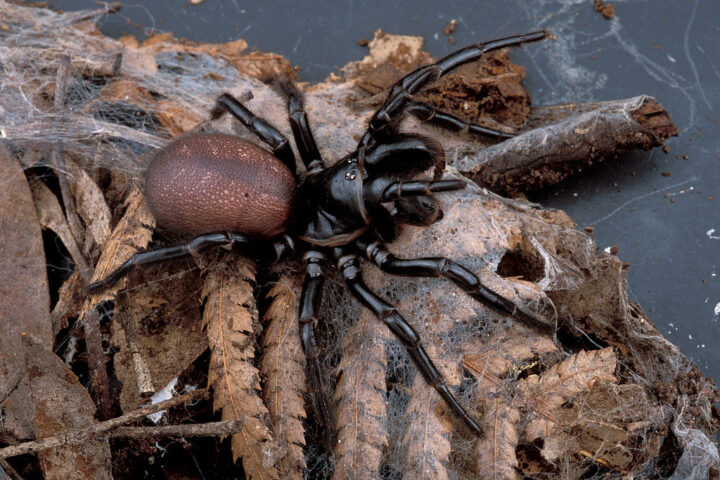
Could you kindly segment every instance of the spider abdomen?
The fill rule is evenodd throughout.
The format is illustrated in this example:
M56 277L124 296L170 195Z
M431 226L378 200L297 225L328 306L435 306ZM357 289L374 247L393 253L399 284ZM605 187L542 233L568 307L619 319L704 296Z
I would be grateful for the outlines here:
M296 190L296 182L290 170L278 159L269 152L254 144L232 135L220 134L196 134L180 138L156 153L146 173L146 195L148 204L160 227L176 233L196 236L206 233L225 231L237 232L263 238L270 238L283 232L287 227Z

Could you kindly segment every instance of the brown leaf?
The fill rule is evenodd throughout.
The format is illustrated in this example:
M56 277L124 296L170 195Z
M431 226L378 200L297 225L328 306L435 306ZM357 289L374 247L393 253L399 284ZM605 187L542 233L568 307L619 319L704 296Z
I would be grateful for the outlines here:
M87 272L89 268L88 263L84 255L80 250L76 240L71 230L65 215L58 199L51 191L42 180L38 178L34 178L30 185L35 205L41 226L46 229L52 230L60 239L67 249L80 272Z
M338 370L339 379L334 394L334 421L337 440L333 451L336 461L333 479L370 479L378 477L384 449L388 447L385 373L386 369L384 340L388 337L387 328L366 311L361 313L357 320L344 335L342 349L343 353Z
M45 257L40 227L27 180L17 160L4 143L0 142L0 247L0 262L3 266L3 278L0 282L0 322L2 326L0 337L0 397L4 411L0 417L0 434L20 439L26 439L32 436L32 418L25 407L30 394L25 374L21 375L23 358L19 333L24 332L32 335L48 348L52 348L53 338L49 312L50 300L48 288Z
M96 281L106 277L111 272L117 268L139 250L145 248L150 242L155 224L155 220L146 205L144 195L139 189L135 188L129 194L125 202L125 213L116 226L106 244L102 246L102 253L97 263L91 280ZM116 293L120 288L124 280L121 279L120 283L99 294L93 295L83 304L82 316L90 309L104 301L113 299Z
M525 436L531 441L537 438L545 438L544 457L554 460L563 451L561 444L566 440L562 437L557 438L558 430L564 427L559 421L563 404L581 393L590 391L600 382L617 382L614 375L617 359L611 346L601 350L588 352L582 351L551 367L541 375L532 375L520 381L518 386L522 396L522 401L532 408L533 413L525 430ZM551 442L555 437L558 442Z
M233 255L224 257L225 263L214 263L207 271L202 291L205 307L202 321L207 330L211 353L208 382L213 391L215 410L222 410L222 420L235 420L246 419L245 427L241 433L232 436L231 443L234 461L242 457L244 470L249 478L266 480L280 478L275 465L277 454L270 428L271 423L268 410L260 395L259 371L254 367L256 337L259 326L258 314L251 283L255 276L255 265L249 260Z
M260 361L260 370L265 380L262 396L268 407L275 435L285 443L284 454L277 464L279 473L282 478L291 478L302 479L305 466L303 450L305 443L303 423L306 417L304 405L304 397L306 390L304 366L305 357L300 340L298 314L300 290L300 280L289 275L283 275L268 292L267 297L271 302L262 319L265 326L262 341L263 354Z
M68 158L65 161L71 171L73 181L72 188L78 213L84 222L87 230L86 237L85 251L94 253L93 258L97 258L97 256L111 234L111 213L100 188L84 169L80 168Z
M418 373L415 378L410 393L410 399L406 413L409 420L403 441L406 451L402 465L403 479L450 479L447 469L451 448L450 440L453 428L451 415L435 390L427 384L426 380Z
M198 358L208 348L207 336L202 327L199 290L200 274L193 261L177 261L139 269L132 275L133 287L118 295L115 302L111 341L117 352L114 357L114 369L123 386L120 395L120 404L123 411L133 410L146 399L140 391L146 389L156 391L164 387ZM140 375L147 374L147 385L138 382L137 362L144 370Z
M23 335L23 344L31 394L36 436L42 438L93 425L95 406L87 392L72 372L66 368L60 359L30 335ZM44 451L38 454L44 475L47 480L111 479L111 458L109 445L106 437L93 437L83 444L60 447Z
M520 439L519 424L523 414L507 392L513 390L503 378L509 375L515 377L517 372L513 372L514 367L544 354L557 351L557 348L550 339L515 325L504 336L500 335L489 344L483 345L480 353L469 353L463 356L463 364L468 371L477 377L476 397L481 405L483 414L481 424L485 436L475 443L473 463L474 471L481 474L483 478L508 480L518 478L516 450Z

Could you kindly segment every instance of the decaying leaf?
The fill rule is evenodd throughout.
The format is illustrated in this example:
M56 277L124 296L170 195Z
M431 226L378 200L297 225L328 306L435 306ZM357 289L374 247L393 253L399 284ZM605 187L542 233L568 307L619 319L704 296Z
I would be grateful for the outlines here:
M0 340L0 438L19 440L30 438L33 434L32 415L26 407L30 393L23 365L24 360L19 334L24 332L35 337L48 349L54 344L49 313L50 301L41 230L28 183L16 158L4 144L0 143L0 232L0 262L3 266L3 278L0 282L0 323L2 327Z
M38 215L40 223L43 228L52 230L60 239L67 249L80 272L87 272L89 267L86 259L79 247L73 235L58 199L50 190L41 179L35 178L31 185L31 190L33 194L33 198Z
M84 169L80 168L71 160L65 159L73 177L73 192L78 212L87 228L86 242L84 250L89 253L99 253L111 234L111 213L100 188Z
M304 367L305 357L300 341L298 315L300 288L299 278L284 274L270 290L267 295L271 302L263 316L264 330L262 341L263 354L260 360L260 371L265 379L262 395L269 412L275 434L282 439L283 456L278 460L277 467L281 478L302 479L305 466L303 450L305 443L305 431L303 423L306 417L304 398L306 391Z
M145 248L150 242L155 224L155 220L146 205L144 196L140 190L136 188L129 193L124 205L125 212L113 231L103 248L103 252L95 267L91 281L96 281L105 277L118 267L139 250ZM122 284L122 280L121 283L110 288L103 293L94 295L85 302L82 309L83 317L88 310L104 301L112 299Z
M526 201L505 199L469 183L466 191L441 194L444 219L428 228L408 227L387 248L398 257L445 256L468 267L489 287L511 299L535 320L530 326L473 300L447 279L398 279L363 266L369 287L394 304L415 330L463 405L484 428L485 437L471 436L419 374L398 341L379 320L355 305L329 274L318 328L325 334L323 364L331 391L335 439L330 458L317 453L314 419L304 404L304 360L297 336L296 306L299 279L292 273L271 288L278 271L262 272L263 285L254 285L255 266L234 251L197 270L192 259L136 271L119 297L120 286L85 300L80 318L106 300L117 300L112 343L120 347L113 361L122 384L121 405L127 409L187 366L204 346L196 320L201 308L211 347L209 383L224 419L243 419L245 428L231 439L232 452L252 478L300 477L320 469L336 478L439 477L457 478L582 477L591 465L602 473L660 473L657 457L663 455L670 475L673 459L692 437L694 451L712 451L711 437L717 430L717 390L655 328L627 296L622 262L610 255L598 256L593 241L562 212L545 210ZM109 177L133 182L141 174L149 153L180 133L195 129L229 131L257 143L257 138L232 119L208 120L208 111L222 91L251 97L246 104L291 138L286 106L275 90L257 80L271 73L293 77L287 61L273 54L246 53L244 41L225 46L200 46L161 35L142 43L126 37L120 42L104 38L86 17L34 12L0 1L0 17L13 19L3 37L12 66L0 97L3 109L17 121L4 126L3 135L32 162L35 142L47 146L61 142L64 152L83 166L111 170ZM370 58L327 82L306 88L306 106L319 148L329 163L353 149L384 89L407 70L429 60L420 40L382 35L373 40ZM532 126L567 128L548 117L527 116L528 96L519 86L523 71L510 65L500 51L475 71L461 73L431 87L427 100L475 122L517 128ZM154 223L137 188L130 193L109 240L103 203L118 205L124 182L113 182L102 200L97 182L82 188L91 198L76 196L86 223L98 214L98 229L86 233L85 246L105 244L92 280L100 279L149 243ZM444 145L449 165L462 168L482 160L483 141L462 135L449 135L409 118L402 128L433 137ZM58 122L49 103L59 50L71 57L78 106ZM643 99L620 102L659 118L656 105ZM672 429L672 409L695 422L692 429ZM262 332L254 290L269 296ZM502 144L524 159L523 143L533 136L520 137L520 142ZM493 182L515 168L512 164L491 169ZM650 132L640 146L647 149L665 137ZM103 75L105 89L87 87L94 75ZM27 86L28 100L18 103L15 86ZM67 301L58 310L59 319L74 314ZM516 175L511 187L522 190L527 175ZM506 112L500 97L521 108ZM559 179L552 169L541 184ZM186 334L188 349L177 347ZM693 466L687 455L682 469ZM10 436L4 409L5 436ZM612 348L598 351L597 342ZM682 439L674 444L670 431Z
M31 394L34 427L37 438L48 437L92 425L95 411L95 406L87 391L72 372L67 368L57 356L30 335L23 335L22 340ZM107 438L95 437L82 444L55 448L38 453L45 479L51 480L111 479L111 456Z
M388 337L388 333L384 326L368 312L363 312L356 321L345 334L342 347L343 353L338 370L339 377L334 394L334 419L335 433L337 437L334 452L336 463L333 478L340 479L350 478L357 479L374 478L380 468L383 457L383 450L389 446L387 427L388 414L386 400L387 396L385 376L387 367L384 342Z
M530 405L533 411L529 418L530 422L525 429L525 435L530 442L538 438L545 439L544 455L551 460L557 458L562 451L557 450L562 447L551 442L554 431L563 427L557 419L563 405L581 393L592 390L599 382L612 383L617 381L614 375L617 359L611 347L590 353L582 351L551 367L541 375L532 375L519 383L520 401ZM567 441L563 438L560 442Z
M242 458L244 470L249 478L266 479L280 478L275 464L277 453L270 428L271 423L268 410L260 394L260 382L259 373L254 363L259 322L252 283L255 276L255 266L251 261L237 257L233 258L229 255L224 257L225 264L216 263L207 270L202 292L205 305L203 320L209 339L211 355L208 383L213 391L213 403L215 410L222 410L222 420L246 419L245 426L241 432L232 436L231 443L234 460Z
M181 260L153 268L138 269L133 275L129 288L119 293L116 298L113 318L111 344L118 350L114 357L115 372L123 386L120 395L120 407L125 412L136 409L149 394L165 387L172 379L177 377L207 349L207 337L202 327L199 284L200 273L193 260L185 261ZM138 375L146 375L145 384L139 381Z

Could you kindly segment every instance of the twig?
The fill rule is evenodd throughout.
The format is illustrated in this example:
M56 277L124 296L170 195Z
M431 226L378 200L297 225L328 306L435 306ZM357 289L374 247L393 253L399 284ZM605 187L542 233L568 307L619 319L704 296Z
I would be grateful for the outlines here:
M186 424L166 426L132 427L119 427L108 432L108 437L145 438L180 437L203 436L219 436L239 433L244 426L246 420L229 420L200 424Z
M142 418L150 414L186 403L206 398L210 393L206 390L197 390L183 395L139 409L116 418L96 424L88 428L74 430L58 435L7 447L0 449L0 458L6 458L33 453L56 447L85 443L91 437L108 431L122 425Z
M102 419L108 419L111 413L112 403L109 382L107 373L106 360L102 347L102 340L99 323L99 314L97 308L93 308L87 314L83 323L88 357L88 364L91 381L91 391L98 405Z
M487 148L455 162L455 167L463 173L497 193L511 195L544 187L558 182L567 176L598 160L640 148L646 150L662 145L664 140L678 132L667 111L654 98L647 96L640 96L629 99L592 104L572 104L553 107L542 107L535 110L529 122L537 127L518 136Z
M4 480L8 479L15 480L25 480L5 459L0 458L0 480Z
M140 350L138 336L131 319L127 319L123 315L120 319L120 325L124 331L126 340L131 357L132 364L135 374L137 386L140 396L146 398L151 396L156 392L152 380L152 376L149 370L147 363Z
M63 157L63 146L61 138L56 138L53 142L51 153L51 163L56 171L66 216L74 241L79 248L85 235L84 229L77 214L75 202L68 179L65 173L67 169ZM66 112L65 101L70 64L70 56L62 54L59 58L55 82L54 101L54 110L57 116L57 121L64 122ZM84 256L72 259L79 263L78 269L86 281L90 281L89 277L91 270Z

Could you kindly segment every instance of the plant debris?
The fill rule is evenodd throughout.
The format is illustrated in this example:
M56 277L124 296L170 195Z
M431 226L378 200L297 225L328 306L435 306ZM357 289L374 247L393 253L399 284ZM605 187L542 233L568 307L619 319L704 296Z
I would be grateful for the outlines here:
M225 251L137 270L103 294L87 295L82 285L105 276L137 251L180 240L158 231L142 195L142 172L153 151L188 131L225 131L256 140L231 119L209 120L209 111L219 93L231 92L291 138L284 101L260 79L278 75L296 79L289 62L276 54L246 51L245 41L203 46L159 34L146 41L105 39L94 26L105 10L60 14L1 2L0 60L9 65L0 96L1 159L5 188L0 196L1 245L8 276L1 288L0 311L10 327L0 338L1 459L19 475L89 478L173 477L191 459L199 471L237 478L241 468L248 478L396 478L403 475L438 478L578 478L623 476L717 475L718 390L653 325L626 293L627 265L610 253L599 255L588 231L579 230L567 214L489 192L487 188L516 195L552 183L592 162L634 148L653 148L678 131L660 104L649 96L591 104L534 108L521 83L525 71L499 51L442 79L422 92L423 100L470 122L521 134L503 143L445 133L409 117L402 128L429 135L444 145L449 163L447 178L471 177L465 190L438 195L445 217L428 228L407 227L388 249L402 257L446 256L469 267L483 282L537 317L539 324L527 325L476 302L443 279L401 279L364 267L366 284L390 300L418 331L428 352L485 435L476 439L416 371L405 350L383 324L354 302L336 278L327 280L316 334L325 378L321 393L307 388L296 314L302 271L292 260L270 268ZM388 88L408 71L431 61L418 38L376 33L366 59L350 64L322 84L303 86L318 146L328 162L352 149ZM312 406L319 394L332 400L332 445ZM64 259L67 275L48 278L45 267L51 257ZM539 134L556 140L534 154L526 148ZM41 228L58 241L42 243Z

